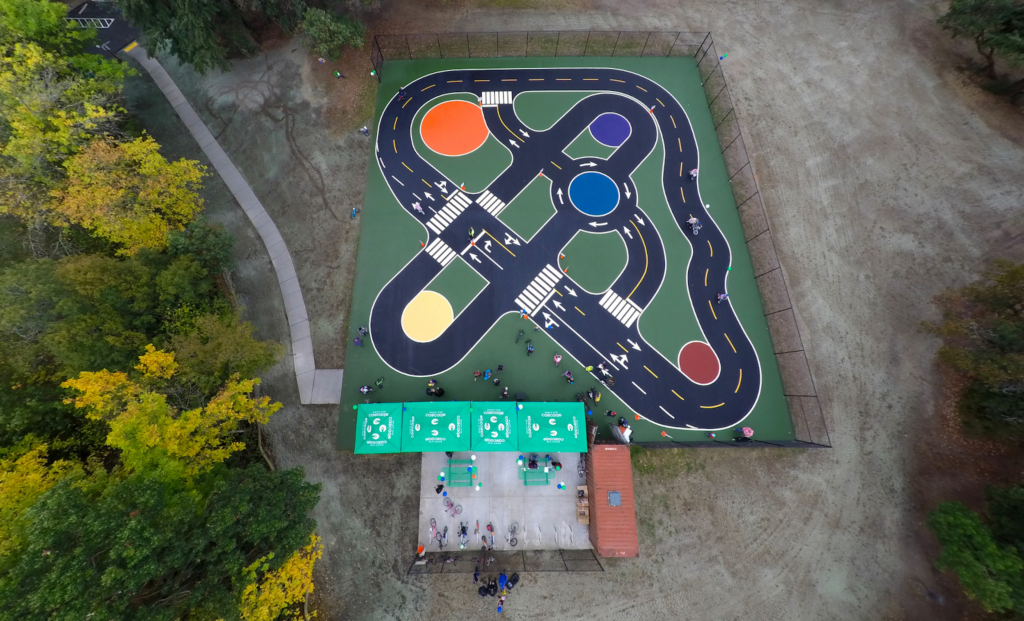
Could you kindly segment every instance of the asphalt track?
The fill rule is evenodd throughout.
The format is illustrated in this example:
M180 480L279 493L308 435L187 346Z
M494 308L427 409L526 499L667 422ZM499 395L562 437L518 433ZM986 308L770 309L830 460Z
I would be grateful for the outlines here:
M430 74L406 86L404 99L392 98L381 115L376 147L378 163L396 199L427 231L426 246L379 293L371 310L370 333L375 350L390 367L409 376L435 376L457 364L505 313L524 311L582 365L606 364L615 380L612 392L637 413L659 425L675 428L723 429L735 426L754 408L760 392L761 372L758 356L728 301L717 304L717 294L725 291L731 253L727 241L706 210L687 171L698 166L698 148L686 114L674 97L657 83L631 72L607 68L571 68L563 69L523 69L451 70ZM678 286L682 283L665 282L666 262L662 238L638 204L640 196L629 175L652 153L660 133L664 142L663 191L679 229L665 233L685 236L694 249L686 273L691 309L679 308L679 313L694 312L705 338L720 361L720 375L706 386L691 382L677 367L644 341L638 330L640 316L662 286ZM480 98L489 131L512 151L513 163L481 194L465 194L416 153L412 140L415 113L439 96L469 92ZM458 253L489 283L436 340L414 342L402 331L401 316L407 305ZM559 252L578 231L619 231L628 251L628 265L606 293L588 294L557 268ZM527 242L495 216L541 173L550 180L556 214ZM514 114L514 96L531 91L598 91L575 105L549 129L540 132L525 126ZM632 132L607 160L595 157L572 159L562 151L595 119L608 111L628 119ZM588 216L573 206L567 194L571 180L589 170L611 177L620 192L617 206L604 217ZM703 228L695 237L685 222L692 215L702 220ZM467 233L472 226L477 235L471 240ZM424 213L412 208L418 201Z

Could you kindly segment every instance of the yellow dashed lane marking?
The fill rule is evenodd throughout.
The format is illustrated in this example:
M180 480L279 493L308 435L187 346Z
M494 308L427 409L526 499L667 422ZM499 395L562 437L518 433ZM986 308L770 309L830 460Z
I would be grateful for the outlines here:
M709 268L706 269L706 270L704 282L704 286L707 286L707 281L709 272Z
M556 162L551 161L551 162L554 166L560 170L563 169L555 163Z
M644 364L644 368L653 376L657 379L659 377L645 365Z
M426 181L427 180L421 178L421 182L422 180L424 184L428 186L428 188L431 187L430 183Z
M682 396L677 393L676 391L672 390L672 393L676 396L681 400L685 400Z
M555 294L556 292L559 296L564 297L562 293L556 290L555 289Z
M517 81L517 79L503 79L500 81L506 82L510 82Z
M717 315L716 315L712 304L710 300L709 299L708 303L712 313L713 317L717 320Z
M731 340L726 333L725 336L725 337L729 343L734 353L737 353L737 351Z
M628 353L628 351L625 347L620 344L622 343L616 343L623 351Z
M682 152L681 138L677 138L678 143L679 151Z
M514 257L516 256L515 254L511 252L511 251L492 235L484 229L484 233L485 233L490 237L510 254Z
M397 116L394 121L393 128L393 130L396 130L397 128Z
M711 244L710 240L707 240L710 252L710 256L713 257L713 248Z
M415 172L404 162L402 162L402 165L407 168L410 172Z
M474 82L489 82L489 79L476 79L478 80L474 80Z
M571 78L557 78L556 81L571 81Z
M661 98L656 98L656 101L663 107L664 107L664 103L659 99Z
M673 116L671 115L670 114L670 119L672 122L674 128L677 128L677 126Z
M680 162L679 176L682 177L683 175L683 166L684 166L683 162Z
M421 89L421 93L422 92L429 89L430 88L432 88L436 85L434 84L433 84Z
M621 83L626 83L622 80L614 79L610 79L611 81Z
M636 87L644 92L648 92L647 90L642 87L638 85L636 85Z
M450 80L446 82L449 83L459 83L463 81L464 80Z
M393 148L395 153L397 153L397 148L395 140L393 138Z
M724 405L724 402L719 404L710 406L699 406L703 409L712 409L720 407Z
M734 393L738 393L742 380L742 369L740 369L739 372L739 381L738 381L736 389L735 389Z
M410 98L406 100L402 107L404 110L404 108L408 103L412 101L412 100L411 96Z
M584 78L583 81L596 81L599 79L595 78Z
M574 306L575 309L583 315L585 316L585 313L577 307Z
M681 196L684 203L686 202L685 197L684 189L681 186L680 188Z
M532 79L529 79L529 81L544 81L544 79L542 78L536 78Z

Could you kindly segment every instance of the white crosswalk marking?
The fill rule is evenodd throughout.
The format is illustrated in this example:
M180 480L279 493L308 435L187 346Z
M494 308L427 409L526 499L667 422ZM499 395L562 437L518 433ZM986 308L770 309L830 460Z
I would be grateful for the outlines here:
M554 288L563 275L563 274L549 264L541 272L538 276L534 278L524 291L514 300L521 310L525 310L531 315L535 314L555 293Z
M643 311L635 303L628 299L624 299L613 291L609 290L600 300L600 305L627 327L630 327Z
M457 191L448 198L448 203L435 215L427 222L427 226L437 234L439 234L473 202L461 192Z
M499 105L505 105L513 103L512 91L483 91L481 99L481 103L483 107L495 107Z
M426 248L427 253L436 260L443 266L447 265L457 256L455 251L453 250L439 238L435 238Z
M490 215L497 217L502 210L506 207L506 204L491 193L486 190L477 198L476 202L482 206Z

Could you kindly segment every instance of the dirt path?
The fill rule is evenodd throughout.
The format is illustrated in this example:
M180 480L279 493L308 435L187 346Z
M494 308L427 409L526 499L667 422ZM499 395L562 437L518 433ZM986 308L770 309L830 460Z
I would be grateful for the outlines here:
M957 74L951 45L932 23L938 9L932 4L874 0L808 5L775 1L728 3L626 1L578 2L559 13L540 2L500 2L528 9L472 8L456 0L447 6L388 1L372 29L381 32L564 28L713 30L719 51L728 53L726 72L759 178L835 448L827 451L673 451L645 457L649 474L637 474L641 560L608 562L605 575L538 574L525 577L507 606L512 618L607 619L816 619L961 618L965 610L953 581L934 572L921 508L913 505L914 443L928 442L940 394L931 361L937 342L918 330L919 319L935 317L929 301L940 289L969 281L988 256L1020 253L1024 122ZM347 80L332 79L293 42L238 65L233 73L202 78L166 65L272 213L292 250L311 316L316 357L327 366L342 365L358 222L347 213L361 203L369 142L351 130L369 119L366 53L351 53L341 64ZM406 580L406 556L413 547L418 458L412 457L357 458L334 451L335 411L325 406L298 407L290 368L280 366L266 378L265 390L287 404L269 426L281 466L300 466L325 488L316 515L327 548L318 569L317 601L324 619L480 618L494 603L479 600L465 576ZM208 191L211 212L238 236L236 289L262 336L287 340L280 297L270 286L269 258L236 209L214 182ZM193 156L144 84L135 83L131 93L151 132L173 152Z

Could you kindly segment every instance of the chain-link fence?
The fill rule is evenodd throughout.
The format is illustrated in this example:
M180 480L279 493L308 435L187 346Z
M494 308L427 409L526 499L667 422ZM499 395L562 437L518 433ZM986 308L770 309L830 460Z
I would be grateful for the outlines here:
M379 81L386 60L517 57L693 57L697 65L737 205L774 348L795 432L795 440L787 442L742 442L665 443L660 446L677 444L696 447L719 446L832 446L792 304L756 179L722 67L710 32L566 31L526 32L452 33L375 35L371 47L371 59Z

